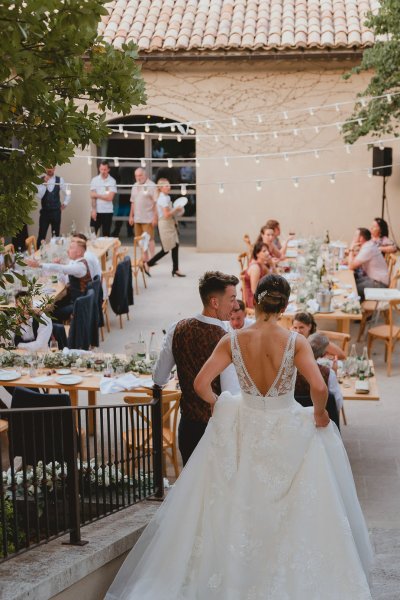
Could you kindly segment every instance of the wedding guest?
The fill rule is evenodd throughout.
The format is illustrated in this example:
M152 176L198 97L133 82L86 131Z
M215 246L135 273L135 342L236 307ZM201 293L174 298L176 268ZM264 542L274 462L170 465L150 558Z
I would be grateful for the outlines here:
M38 246L45 240L49 226L52 233L59 237L60 233L61 217L62 212L69 203L71 199L71 195L67 193L65 183L63 178L55 175L55 167L52 166L45 169L45 173L41 176L43 182L38 185L36 195L41 204L39 219Z
M47 350L50 338L52 334L52 322L50 318L38 309L34 311L37 317L37 321L33 316L28 316L32 314L33 305L32 300L26 291L18 291L15 296L15 301L16 307L22 310L25 322L20 327L20 332L14 336L14 344L16 348L34 352L41 350Z
M317 329L317 325L315 320L312 314L307 312L299 312L294 315L294 317L291 329L301 334L307 338L312 334L316 333ZM330 357L336 357L341 360L345 360L346 356L345 352L336 344L328 340L329 342L325 354Z
M102 270L100 262L96 254L91 251L86 249L84 257L88 264L90 273L92 280L97 276L101 279L102 275ZM73 236L73 239L83 240L87 244L88 239L86 235L82 233L78 233Z
M74 303L77 298L86 294L88 283L92 280L89 268L88 263L84 257L86 250L86 243L84 240L75 238L70 243L68 251L68 255L70 259L68 264L59 264L59 259L55 259L54 263L40 263L34 259L26 259L26 263L33 268L37 268L41 267L42 269L50 272L62 274L67 276L69 281L66 296L56 303L53 313L53 317L60 322L66 322L73 312Z
M277 220L273 219L269 219L266 223L265 227L272 229L274 232L274 240L273 242L276 247L281 253L281 255L285 255L287 250L288 242L293 239L294 239L295 235L294 233L290 233L288 239L282 244L279 238L281 234L280 224Z
M172 261L172 276L183 277L187 276L179 271L179 260L178 256L179 248L179 241L177 224L175 218L176 215L183 214L183 208L173 208L172 202L169 193L171 188L169 181L165 178L160 178L157 182L156 200L158 215L158 227L161 245L161 250L147 262L147 268L152 266L171 251Z
M154 233L154 229L157 224L158 219L156 201L156 194L157 186L148 176L144 168L138 167L134 173L136 183L132 186L130 201L131 205L129 217L129 225L134 227L134 237L141 236L145 231L150 235L149 252L144 253L144 258L146 261L153 256L155 252Z
M249 266L244 272L244 293L246 306L249 308L254 308L254 294L260 279L265 275L269 274L273 269L271 258L267 245L263 242L257 241L252 250L252 257Z
M370 228L371 236L372 241L378 246L383 254L393 253L397 251L397 246L389 237L388 223L382 218L375 218Z
M356 282L357 290L362 302L365 298L364 293L365 288L387 288L389 284L389 274L387 265L380 249L372 239L371 232L366 228L361 227L357 229L351 246L349 250L348 263L349 268L353 270Z
M278 249L274 243L275 237L275 233L272 227L267 227L265 224L261 229L258 237L256 243L260 242L264 243L267 247L273 261L276 265L283 257L283 253Z
M101 228L103 236L110 236L113 214L113 203L114 197L117 191L116 180L110 174L110 169L108 161L102 160L99 165L99 174L91 180L90 188L91 210L91 226L95 227L96 235Z
M168 382L172 368L176 365L182 396L180 405L181 415L178 433L179 447L184 465L186 463L204 433L211 415L210 405L202 400L195 392L193 386L194 380L203 365L211 355L218 342L227 333L224 322L229 320L233 310L237 309L236 286L239 281L235 276L227 275L217 271L208 271L199 280L199 292L203 307L202 313L190 318L184 319L172 325L167 334L155 369L153 378L156 385L163 386ZM239 389L236 374L231 364L213 383L214 392L219 395L223 390L237 393Z
M319 363L319 359L323 359L329 351L330 342L327 336L317 332L309 336L308 340L311 346L315 358L320 367L324 366ZM327 384L329 393L333 395L335 399L337 408L339 412L343 406L343 396L341 390L335 371L331 368L329 368L329 375Z
M241 329L249 326L255 322L255 319L250 317L246 317L246 309L245 305L243 301L239 299L237 299L238 308L234 309L232 312L228 326L228 330L237 329Z

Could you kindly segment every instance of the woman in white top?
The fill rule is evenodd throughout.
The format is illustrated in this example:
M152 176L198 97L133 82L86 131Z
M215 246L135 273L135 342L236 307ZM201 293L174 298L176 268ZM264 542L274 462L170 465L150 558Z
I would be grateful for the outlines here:
M170 182L165 178L160 178L157 182L156 200L158 216L158 227L162 249L151 259L147 263L147 267L151 267L163 257L171 250L172 260L172 276L185 277L179 270L178 261L179 240L177 226L174 216L182 213L183 208L173 208L172 202L169 195L170 189Z

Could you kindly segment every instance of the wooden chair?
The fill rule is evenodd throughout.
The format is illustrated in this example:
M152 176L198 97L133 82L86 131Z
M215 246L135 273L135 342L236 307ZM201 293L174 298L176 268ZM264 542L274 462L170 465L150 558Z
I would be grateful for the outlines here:
M249 259L250 259L253 249L253 245L251 242L250 237L248 234L244 234L243 239L244 242L247 248L247 254Z
M25 241L25 246L27 251L29 255L31 255L37 252L37 241L35 235L30 235L32 236L27 237Z
M338 345L344 353L348 354L348 348L351 337L350 334L327 330L319 330L318 328L318 333L324 334L331 341Z
M244 252L238 255L238 261L240 266L240 270L241 272L248 268L249 264L249 257L247 252Z
M162 436L163 452L164 458L168 458L172 464L174 469L175 477L179 477L179 471L177 447L177 426L181 392L165 390L162 393L162 407L163 411L162 418ZM152 427L150 422L142 407L143 404L148 405L152 400L152 390L143 389L131 395L124 397L125 402L134 406L135 415L137 420L145 424L149 424L149 432L148 437L140 437L140 443L141 448L152 448ZM133 429L123 434L124 439L128 444L129 448L133 448L138 441ZM135 422L132 426L135 427Z
M400 313L400 300L390 300L388 303L388 323L370 328L368 332L368 343L367 341L368 355L370 356L372 345L374 341L379 340L384 341L385 345L385 360L387 363L387 375L391 376L391 367L392 355L395 345L400 338L400 327L395 324L395 315Z
M111 266L110 270L102 272L102 282L104 282L104 287L107 289L104 292L102 306L102 310L104 318L104 322L108 333L110 332L110 323L109 306L109 302L108 297L111 289L112 281L114 275L114 271ZM102 342L104 340L104 325L100 329Z
M128 253L129 250L128 247L122 247L121 243L119 239L116 239L113 247L112 262L112 268L115 273L115 271L118 263L122 261Z
M357 341L358 343L364 333L367 321L377 311L383 314L387 323L388 321L388 303L369 300L366 300L361 304L362 314ZM388 256L392 256L391 262L392 266L389 268L390 280L389 288L393 289L397 288L400 277L400 267L393 273L394 266L395 266L398 258L391 255Z
M146 232L144 232L139 236L134 237L133 244L133 250L132 273L135 280L135 290L136 294L139 294L138 279L139 272L141 273L145 289L147 287L145 274L144 261L144 255L148 247L148 244L150 240L150 235Z

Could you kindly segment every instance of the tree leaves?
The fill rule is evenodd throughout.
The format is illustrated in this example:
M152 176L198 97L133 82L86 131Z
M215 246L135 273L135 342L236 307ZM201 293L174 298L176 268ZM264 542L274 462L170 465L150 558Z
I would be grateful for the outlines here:
M62 3L57 0L29 0L29 2L6 0L0 4L0 48L2 59L0 64L0 218L2 235L12 235L20 229L22 224L30 222L29 216L34 206L35 184L47 165L68 163L78 146L84 147L91 143L98 144L109 134L102 111L109 110L115 113L129 114L133 106L145 102L144 86L137 60L137 49L132 42L118 50L107 44L96 33L101 16L108 14L105 6L106 0L66 0ZM4 150L16 146L24 152Z
M353 113L349 120L362 119L353 123L347 122L343 127L345 141L351 144L361 137L370 134L378 136L385 134L399 136L398 125L400 114L400 96L391 95L400 92L400 0L381 0L381 8L376 16L369 13L366 25L372 29L377 40L373 47L365 50L362 59L361 64L345 75L345 80L364 71L372 71L371 79L366 89L357 96L361 99L356 103ZM371 100L366 100L367 97L384 96ZM383 41L382 36L387 36Z

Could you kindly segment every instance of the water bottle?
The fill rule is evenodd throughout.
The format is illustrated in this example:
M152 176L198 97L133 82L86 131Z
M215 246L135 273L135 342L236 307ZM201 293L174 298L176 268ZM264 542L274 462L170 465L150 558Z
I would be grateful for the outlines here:
M137 357L140 361L141 360L146 358L146 346L142 332L140 332L138 342L137 353Z
M156 343L155 332L151 332L151 334L148 348L149 358L150 361L156 361L158 357L158 351L157 353Z
M357 374L357 353L355 344L353 344L351 348L350 354L349 357L349 376L353 376Z

